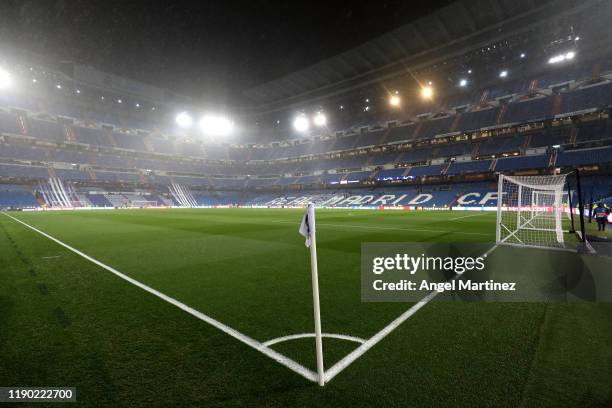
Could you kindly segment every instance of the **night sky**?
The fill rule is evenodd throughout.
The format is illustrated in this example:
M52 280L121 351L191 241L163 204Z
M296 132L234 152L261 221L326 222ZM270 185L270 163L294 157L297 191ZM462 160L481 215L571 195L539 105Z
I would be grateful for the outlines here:
M0 4L0 41L51 57L84 63L108 72L160 86L193 97L218 96L230 101L239 97L243 90L289 73L346 50L424 15L450 1L424 1L388 0L356 2L346 1L311 2L293 1L280 2L262 0L242 1L167 1L1 0Z

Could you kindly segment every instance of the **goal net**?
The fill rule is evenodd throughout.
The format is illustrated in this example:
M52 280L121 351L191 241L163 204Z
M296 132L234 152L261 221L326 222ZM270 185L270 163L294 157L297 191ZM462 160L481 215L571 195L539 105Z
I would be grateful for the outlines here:
M569 195L566 188L567 175L527 176L507 176L500 173L498 188L498 198L496 242L502 244L549 248L565 248L563 223L571 217L571 209L569 205Z

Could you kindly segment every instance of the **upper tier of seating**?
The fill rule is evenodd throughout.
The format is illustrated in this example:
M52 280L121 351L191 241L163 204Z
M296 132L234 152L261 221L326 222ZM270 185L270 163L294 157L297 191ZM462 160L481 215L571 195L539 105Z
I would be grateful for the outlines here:
M21 111L5 112L0 111L0 132L28 136L53 142L81 143L96 147L115 148L216 160L252 161L257 160L271 160L319 154L401 142L430 140L437 136L459 132L467 132L508 124L542 120L591 109L605 109L612 105L612 83L603 77L599 82L578 81L589 76L584 69L568 67L566 74L552 73L537 80L540 91L529 93L525 86L526 80L517 81L523 85L499 84L498 88L474 91L469 96L469 106L458 106L467 99L452 96L429 107L429 114L410 117L407 121L405 115L399 115L404 123L400 126L370 130L366 132L348 133L311 139L307 138L287 142L275 143L263 146L249 145L244 146L195 142L184 137L169 137L156 133L140 131L125 132L93 125L88 127L79 121L71 122L64 119L53 119L47 114L45 120L35 115L25 114ZM556 80L570 80L569 74L577 76L570 78L576 80L574 87L552 91L546 87L554 84ZM495 99L510 94L509 98ZM486 102L481 102L484 93Z

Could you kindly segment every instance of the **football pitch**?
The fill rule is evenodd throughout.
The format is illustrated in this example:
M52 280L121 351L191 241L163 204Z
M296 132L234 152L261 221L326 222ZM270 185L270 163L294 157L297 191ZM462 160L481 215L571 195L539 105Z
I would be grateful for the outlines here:
M157 209L145 210L30 212L0 214L0 386L76 386L78 402L90 405L167 406L173 404L197 406L340 406L612 406L612 303L488 303L430 302L422 307L335 375L322 389L307 376L315 370L313 318L309 254L298 229L304 210L282 209ZM362 242L449 242L482 243L495 241L495 213L446 211L419 212L317 209L317 237L322 325L324 333L335 334L324 338L325 369L329 369L414 306L409 303L361 303L360 259Z

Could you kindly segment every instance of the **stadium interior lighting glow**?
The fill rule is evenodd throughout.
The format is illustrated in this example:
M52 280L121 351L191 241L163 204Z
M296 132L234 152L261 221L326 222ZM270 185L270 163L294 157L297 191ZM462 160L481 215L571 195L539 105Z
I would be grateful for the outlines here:
M176 122L180 127L185 128L189 127L192 123L192 119L190 115L186 112L181 112L183 113L178 114L175 119Z
M508 73L508 71L507 70L503 70L499 73L499 77L502 78L503 78L507 77Z
M389 98L389 105L394 106L399 106L401 102L401 100L399 96L398 95L394 95Z
M564 54L561 54L551 57L548 62L549 64L553 64L561 62L567 60L571 60L575 57L575 53L574 51L570 51Z
M467 80L465 79L461 79L459 82L459 86L461 87L465 87L467 84Z
M0 89L4 89L10 87L12 83L12 81L11 76L9 72L1 68L0 69Z
M62 87L61 84L56 84L56 88L59 89L63 88Z
M200 126L204 134L214 136L224 136L229 134L233 130L234 124L231 120L223 116L209 115L204 115L200 121Z
M317 112L314 117L313 119L313 123L317 126L325 126L327 123L327 119L325 115L321 112Z
M38 82L36 78L33 78L32 81L33 83L37 83Z
M433 95L433 90L430 86L426 86L421 89L421 96L426 99L430 99Z
M400 105L401 100L399 96L397 95L392 95L389 100L389 104L394 107L396 107Z
M310 125L308 119L305 115L301 114L294 119L293 124L294 129L298 131L299 132L304 132L308 130Z
M521 53L520 56L520 58L525 58L525 53Z

